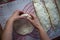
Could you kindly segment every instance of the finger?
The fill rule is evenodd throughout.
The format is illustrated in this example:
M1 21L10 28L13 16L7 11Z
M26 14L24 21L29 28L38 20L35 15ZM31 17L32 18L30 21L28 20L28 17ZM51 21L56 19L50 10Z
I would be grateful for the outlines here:
M31 18L27 17L27 21L28 19L31 23L33 20Z
M21 16L21 15L25 13L22 11L20 11L19 15Z
M23 18L27 18L23 16L18 16L18 19Z
M15 14L19 14L20 12L21 11L17 10L13 13Z
M36 17L36 15L32 14L29 15L33 18L31 19L35 19Z
M14 14L19 15L20 15L24 14L24 12L17 10L14 12Z
M31 16L36 17L36 15L34 14L30 14Z

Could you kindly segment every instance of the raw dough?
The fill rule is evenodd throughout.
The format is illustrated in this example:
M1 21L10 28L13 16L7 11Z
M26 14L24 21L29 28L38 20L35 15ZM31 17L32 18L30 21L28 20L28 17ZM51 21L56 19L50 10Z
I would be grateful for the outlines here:
M31 18L32 17L28 14L22 14L21 16L27 17Z
M34 28L32 24L26 19L19 19L15 21L13 25L14 26L14 30L18 33L22 35L24 35L28 34L32 32ZM23 14L25 15L20 15L23 16L28 16L28 14Z

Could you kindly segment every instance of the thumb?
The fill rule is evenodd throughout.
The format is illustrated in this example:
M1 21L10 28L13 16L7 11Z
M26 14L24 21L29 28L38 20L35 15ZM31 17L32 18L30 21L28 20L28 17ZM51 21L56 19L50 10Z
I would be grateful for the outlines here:
M18 16L19 20L21 18L26 18L23 16Z
M31 18L27 17L27 20L31 22L33 21Z

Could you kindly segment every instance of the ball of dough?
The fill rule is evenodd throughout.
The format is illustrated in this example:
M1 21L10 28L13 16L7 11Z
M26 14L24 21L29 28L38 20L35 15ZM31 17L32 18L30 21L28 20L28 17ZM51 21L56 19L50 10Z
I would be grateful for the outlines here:
M16 20L13 24L15 31L19 34L24 35L28 34L32 32L34 28L32 24L26 19L18 19L20 20Z

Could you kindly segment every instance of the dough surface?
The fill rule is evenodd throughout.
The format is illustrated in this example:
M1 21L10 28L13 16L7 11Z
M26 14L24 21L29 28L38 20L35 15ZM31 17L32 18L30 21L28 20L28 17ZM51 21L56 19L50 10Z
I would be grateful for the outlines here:
M13 25L14 26L14 30L19 34L24 35L28 34L32 32L34 28L32 24L26 19L18 19L20 20L16 20Z

